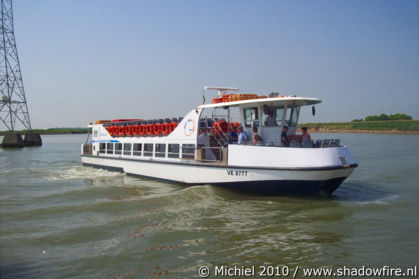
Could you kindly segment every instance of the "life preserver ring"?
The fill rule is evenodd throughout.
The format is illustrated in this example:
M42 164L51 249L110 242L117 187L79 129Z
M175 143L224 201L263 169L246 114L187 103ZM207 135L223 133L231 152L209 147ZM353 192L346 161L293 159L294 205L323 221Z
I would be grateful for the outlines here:
M195 130L195 123L193 119L189 119L185 122L184 127L184 134L187 136L189 136L193 134Z
M222 97L218 97L220 98L215 98L212 100L212 104L217 103L221 103L222 101Z
M230 94L226 94L221 97L221 102L229 102L229 97L232 95Z
M167 122L163 123L161 127L161 131L164 135L168 135L169 133L169 123L165 123Z

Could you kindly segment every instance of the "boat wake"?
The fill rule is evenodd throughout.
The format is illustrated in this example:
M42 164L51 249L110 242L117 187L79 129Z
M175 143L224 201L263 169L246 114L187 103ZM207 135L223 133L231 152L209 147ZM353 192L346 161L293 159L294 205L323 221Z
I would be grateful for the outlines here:
M334 200L341 201L347 203L360 205L377 204L386 205L399 198L400 196L378 185L371 185L354 182L348 182L342 184L340 188L334 193L333 198Z
M124 174L117 172L104 170L90 167L80 166L73 166L69 167L66 167L62 169L58 170L52 171L47 179L48 180L62 180L83 179L91 179L103 177L108 177L121 176Z

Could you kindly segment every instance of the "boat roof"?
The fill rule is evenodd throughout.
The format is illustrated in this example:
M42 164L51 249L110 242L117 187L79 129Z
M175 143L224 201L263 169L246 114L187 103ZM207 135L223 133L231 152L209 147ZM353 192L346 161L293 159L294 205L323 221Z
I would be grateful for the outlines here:
M301 97L291 96L279 96L277 97L272 97L256 99L241 100L239 101L226 102L210 104L204 104L197 107L198 109L213 108L224 108L229 107L259 105L259 104L264 105L264 104L274 106L282 106L286 105L289 107L294 107L312 105L316 104L321 103L321 100L316 98Z

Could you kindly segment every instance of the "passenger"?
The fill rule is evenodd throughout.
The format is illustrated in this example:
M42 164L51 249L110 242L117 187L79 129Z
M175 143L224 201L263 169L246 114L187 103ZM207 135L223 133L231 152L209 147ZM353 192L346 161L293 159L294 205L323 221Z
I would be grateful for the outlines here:
M281 134L281 143L286 146L289 146L289 139L287 135L288 130L288 126L284 126L283 129L283 130Z
M274 115L274 111L270 110L269 112L268 110L268 115L264 122L265 126L276 126L276 123Z
M262 138L258 135L258 129L255 125L252 130L253 130L253 136L252 141L253 145L257 145L255 144L260 143L262 142Z
M302 140L303 144L305 142L310 142L311 140L311 136L307 131L307 127L302 127Z
M237 144L238 140L237 128L236 126L233 126L232 130L233 129L230 134L230 143L233 144Z
M248 141L246 133L243 131L243 127L241 125L239 128L238 140L238 144L246 144Z

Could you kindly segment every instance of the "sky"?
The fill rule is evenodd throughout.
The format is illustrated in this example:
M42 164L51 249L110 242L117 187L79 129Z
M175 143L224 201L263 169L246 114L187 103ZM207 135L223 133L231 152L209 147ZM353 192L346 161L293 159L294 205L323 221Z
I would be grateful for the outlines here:
M83 127L97 119L136 118L148 119L183 116L202 102L204 85L238 87L242 92L264 94L275 93L320 98L323 102L316 107L317 114L313 118L309 106L301 113L300 122L329 122L348 121L374 114L406 113L419 120L419 1L387 1L383 0L341 1L245 1L210 1L174 0L170 1L100 0L16 0L14 4L15 34L32 128L71 127ZM214 96L215 92L207 91L205 95L208 101Z

